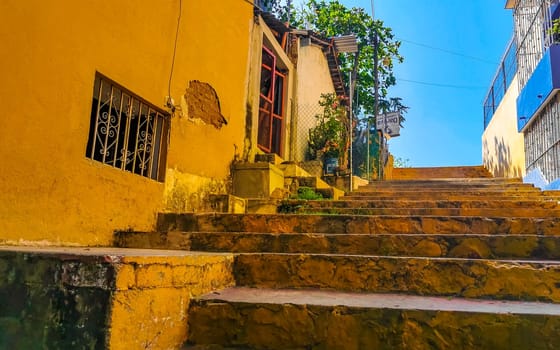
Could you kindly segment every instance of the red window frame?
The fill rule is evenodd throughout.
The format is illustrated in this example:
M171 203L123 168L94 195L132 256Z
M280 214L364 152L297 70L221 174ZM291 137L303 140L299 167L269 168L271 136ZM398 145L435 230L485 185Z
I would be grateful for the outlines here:
M262 52L263 58L261 62L261 79L259 109L258 136L258 147L265 152L270 153L275 153L281 156L283 155L284 135L285 97L285 87L286 75L279 70L277 63L277 58L273 51L263 45ZM262 81L269 74L269 80ZM267 64L267 60L271 62L271 65Z

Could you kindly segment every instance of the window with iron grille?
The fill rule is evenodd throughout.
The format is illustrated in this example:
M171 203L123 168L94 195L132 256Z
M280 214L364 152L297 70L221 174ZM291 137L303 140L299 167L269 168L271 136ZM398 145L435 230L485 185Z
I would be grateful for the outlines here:
M550 181L560 178L560 95L556 94L547 104L525 131L525 149L526 165L527 171L537 168L541 170L545 178Z
M165 175L165 164L170 121L169 114L149 103L97 72L95 77L89 135L86 153L86 157L123 170L162 182Z

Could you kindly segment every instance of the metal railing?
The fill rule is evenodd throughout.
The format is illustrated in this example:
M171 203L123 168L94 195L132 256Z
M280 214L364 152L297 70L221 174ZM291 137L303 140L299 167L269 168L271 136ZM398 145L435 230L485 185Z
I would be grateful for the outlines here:
M517 47L514 36L508 45L500 63L484 102L484 129L486 129L492 118L497 108L501 102L517 71L517 61L516 57Z
M89 138L86 151L87 157L111 166L162 182L165 176L165 166L170 120L168 113L143 100L139 97L121 86L98 73L95 79Z
M556 94L543 110L538 118L534 122L530 124L525 132L525 148L527 171L537 168L541 170L547 180L551 180L560 178L560 123L557 122L560 120L560 105L558 96Z
M552 15L551 11L552 5L557 4L559 0L519 0L514 12L515 26L515 33L517 40L518 50L517 55L518 65L519 87L523 88L533 73L538 64L542 58L547 48L555 42L554 36L551 32L552 24Z

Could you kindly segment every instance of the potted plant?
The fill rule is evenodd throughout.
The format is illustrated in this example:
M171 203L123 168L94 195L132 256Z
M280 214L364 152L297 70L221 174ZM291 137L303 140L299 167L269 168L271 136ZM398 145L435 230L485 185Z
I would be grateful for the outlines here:
M323 109L322 113L315 115L316 121L316 126L310 129L308 143L310 156L315 159L319 159L323 161L324 168L325 172L330 174L334 173L336 168L342 163L340 160L345 157L348 148L347 143L347 129L346 125L347 115L347 111L346 107L342 105L340 100L335 93L330 94L322 94L319 104Z

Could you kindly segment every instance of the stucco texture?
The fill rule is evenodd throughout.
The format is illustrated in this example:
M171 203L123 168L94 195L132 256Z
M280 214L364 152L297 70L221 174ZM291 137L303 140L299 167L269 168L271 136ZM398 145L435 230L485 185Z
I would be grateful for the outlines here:
M297 89L298 94L297 123L297 133L296 137L297 141L294 157L296 161L304 161L307 148L308 131L316 125L316 115L322 112L322 107L318 105L322 94L333 93L335 92L327 61L321 47L314 45L307 46L300 46L298 54L298 66Z
M179 12L179 0L160 2L140 0L134 2L116 1L79 2L64 0L54 2L5 0L0 3L1 76L0 97L5 114L0 120L0 190L2 194L0 204L0 241L6 243L102 245L110 244L115 229L151 230L157 214L165 206L164 184L87 159L85 155L89 129L94 77L98 71L151 103L163 109L168 90ZM252 6L242 1L210 2L182 1L181 18L170 94L179 105L190 81L196 80L209 84L216 91L222 114L228 123L221 128L189 117L184 107L172 117L167 166L179 172L224 182L236 147L243 147L249 48L253 15Z

